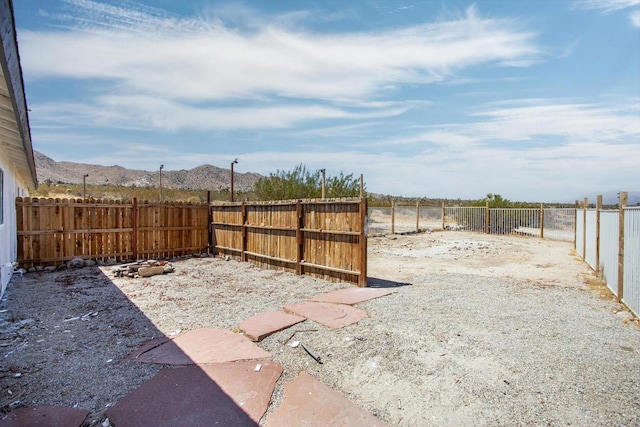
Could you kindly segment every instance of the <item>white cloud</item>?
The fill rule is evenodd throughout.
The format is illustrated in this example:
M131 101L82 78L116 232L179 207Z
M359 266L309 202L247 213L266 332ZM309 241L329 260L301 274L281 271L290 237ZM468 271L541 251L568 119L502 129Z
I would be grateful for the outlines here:
M600 10L604 13L609 13L630 8L637 6L640 6L640 0L575 0L574 3L575 7L583 9L587 9Z
M207 100L254 96L260 93L290 97L331 99L335 98L372 97L392 83L422 83L442 80L454 75L456 70L478 64L525 64L540 54L532 33L518 30L510 20L480 18L471 8L461 19L375 32L320 34L292 30L274 23L247 31L226 26L214 19L195 25L192 18L183 21L142 10L131 11L86 0L73 0L88 15L83 23L67 30L43 32L20 31L20 40L26 77L65 77L75 79L105 79L133 91L153 94L172 99Z
M607 14L633 8L640 8L640 0L575 0L574 5L576 8L583 9L600 10L602 14ZM640 27L640 9L636 9L629 12L628 17L633 27Z
M288 128L306 121L332 119L370 119L395 116L403 113L407 109L400 107L359 111L355 111L319 105L280 104L260 106L260 104L249 107L196 107L182 103L144 95L105 95L96 99L95 105L79 103L51 103L32 106L32 110L37 113L38 122L51 122L73 126L90 126L113 127L128 129L175 131L187 129L205 131L209 130L268 129Z

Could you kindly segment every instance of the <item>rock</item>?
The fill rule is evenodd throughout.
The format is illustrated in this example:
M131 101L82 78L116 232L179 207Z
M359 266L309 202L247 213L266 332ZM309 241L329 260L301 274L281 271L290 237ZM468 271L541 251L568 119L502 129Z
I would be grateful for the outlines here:
M106 265L105 261L101 260L97 260L96 262L98 266L104 266Z
M36 268L34 267L30 267L28 270L28 272L36 272Z
M153 266L151 267L143 267L138 269L138 275L141 277L148 277L161 274L164 274L164 266Z
M111 266L117 264L117 260L114 258L110 258L106 260L105 264Z
M79 257L76 257L71 260L67 262L66 266L70 269L75 268L80 268L84 267L85 263L83 259Z
M43 271L44 268L41 266L36 266L35 269L35 271L39 272Z
M96 265L96 261L89 259L88 259L84 261L84 266L91 267Z
M620 311L616 313L616 315L622 322L627 323L633 320L633 315L627 311Z
M44 269L45 272L53 272L57 270L57 267L55 266L46 266Z

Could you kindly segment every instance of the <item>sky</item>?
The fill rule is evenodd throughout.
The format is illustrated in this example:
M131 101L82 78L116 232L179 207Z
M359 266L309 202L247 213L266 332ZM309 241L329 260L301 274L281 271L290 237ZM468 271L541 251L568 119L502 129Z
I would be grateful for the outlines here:
M368 192L413 197L480 199L490 192L514 201L571 202L593 193L640 190L640 0L490 0L486 1L320 0L238 1L190 0L176 1L14 0L19 45L34 148L55 160L119 166L152 171L189 169L204 164L227 168L236 157L235 172L275 173L303 164L310 170L326 169L328 175L363 174Z

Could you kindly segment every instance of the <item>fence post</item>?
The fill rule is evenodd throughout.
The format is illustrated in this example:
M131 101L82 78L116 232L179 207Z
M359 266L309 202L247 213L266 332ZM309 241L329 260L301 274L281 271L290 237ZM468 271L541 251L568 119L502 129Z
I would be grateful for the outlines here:
M485 232L486 234L490 234L490 218L489 201L486 201L485 212Z
M600 218L601 220L600 210L602 209L603 197L602 195L597 195L596 204L596 245L595 264L596 262L595 270L598 275L600 272Z
M574 237L573 241L574 245L574 250L578 251L577 250L577 212L579 205L579 201L575 199L574 212L574 218L573 225Z
M367 287L367 235L366 230L367 210L368 210L366 198L362 197L360 201L360 234L359 238L360 254L360 261L358 283L359 287Z
M391 209L391 234L395 234L395 200L392 200Z
M212 226L213 228L212 222L211 199L211 192L208 190L206 194L207 196L207 220L208 224L207 241L207 253L211 254L211 248L213 239L212 234Z
M620 192L619 203L619 227L618 262L618 280L617 287L618 291L617 300L619 303L623 299L624 281L624 234L625 230L624 223L624 206L626 206L628 201L628 192Z
M416 201L416 232L419 232L419 217L420 213L419 206L419 201Z
M540 238L543 239L544 239L544 208L542 203L541 202L540 209Z
M586 260L586 240L587 242L586 233L587 212L588 204L588 199L586 196L583 201L583 246L582 250L583 254L582 258Z
M303 251L304 247L302 230L303 226L303 213L301 201L297 199L296 204L296 213L297 217L296 226L296 243L297 247L296 252L296 275L302 275L303 273L302 269Z
M442 229L444 232L445 228L445 203L443 200L442 205Z
M135 196L132 200L132 256L134 261L138 259L138 212L137 199Z
M241 219L242 223L241 228L241 261L246 261L247 241L247 211L245 202L242 202L241 209Z

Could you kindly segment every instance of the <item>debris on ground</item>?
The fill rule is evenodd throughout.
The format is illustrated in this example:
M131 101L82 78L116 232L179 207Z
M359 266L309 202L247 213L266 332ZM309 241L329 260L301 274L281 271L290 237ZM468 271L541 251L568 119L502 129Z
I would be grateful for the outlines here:
M171 273L175 271L175 269L172 264L167 261L145 260L147 261L137 261L132 263L122 264L111 268L111 270L116 277L148 277L167 273Z

